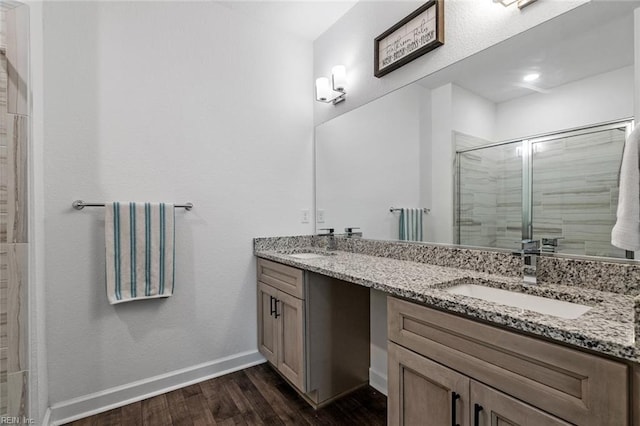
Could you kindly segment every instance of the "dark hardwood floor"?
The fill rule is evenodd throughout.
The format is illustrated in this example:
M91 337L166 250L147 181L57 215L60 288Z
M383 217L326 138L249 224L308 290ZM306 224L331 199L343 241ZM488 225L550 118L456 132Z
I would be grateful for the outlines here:
M264 425L384 425L386 421L386 397L370 387L365 387L350 394L319 410L313 410L273 369L267 363L193 385L68 424L72 426L149 426Z

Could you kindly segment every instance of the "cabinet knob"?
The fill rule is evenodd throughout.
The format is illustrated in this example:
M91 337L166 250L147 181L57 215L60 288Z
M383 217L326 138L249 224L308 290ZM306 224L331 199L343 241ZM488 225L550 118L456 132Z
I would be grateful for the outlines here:
M452 426L460 426L457 422L457 416L456 403L459 398L460 400L460 394L456 393L457 392L452 392L451 411Z

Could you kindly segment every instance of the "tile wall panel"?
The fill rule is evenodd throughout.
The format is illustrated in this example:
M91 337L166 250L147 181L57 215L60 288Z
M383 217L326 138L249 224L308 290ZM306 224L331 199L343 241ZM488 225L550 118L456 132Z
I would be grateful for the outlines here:
M7 225L7 197L8 199L7 186L8 158L8 120L9 120L7 108L7 61L5 55L0 54L0 243L7 243L7 237L6 231ZM5 15L0 11L0 16Z
M28 417L27 410L27 388L28 372L26 371L16 373L8 374L7 385L7 415L13 417Z
M6 244L0 244L0 349L8 347L8 329L7 325L8 315L8 286L9 282L8 275L8 253Z
M27 354L27 255L28 251L27 214L27 184L29 135L28 80L28 7L12 1L0 0L0 48L6 45L6 54L0 52L0 416L28 416L27 401L27 381L28 377Z
M0 414L6 414L8 407L7 400L8 402L8 394L7 371L7 348L1 348L0 351Z
M0 415L6 415L8 407L8 347L8 310L8 254L6 248L7 236L6 232L7 216L7 200L8 194L7 190L8 142L7 126L8 121L7 106L7 89L8 85L7 70L7 60L4 52L0 52ZM6 46L6 22L4 10L0 10L0 49L4 50Z
M8 373L10 374L26 370L27 366L26 361L26 343L25 334L27 322L27 299L26 301L28 282L28 248L26 244L7 244L7 249L8 266L7 270L9 286L8 293L7 320L7 337L8 341L7 350L7 362Z
M28 100L28 86L29 64L28 56L29 40L29 10L27 6L23 5L5 11L6 19L7 42L6 53L7 59L11 65L8 69L8 112L14 114L25 115L29 115Z
M28 219L28 188L27 183L28 173L28 159L29 117L25 116L9 114L10 121L10 125L8 133L8 145L7 190L8 195L7 200L7 242L12 243L26 243L28 240L27 223Z

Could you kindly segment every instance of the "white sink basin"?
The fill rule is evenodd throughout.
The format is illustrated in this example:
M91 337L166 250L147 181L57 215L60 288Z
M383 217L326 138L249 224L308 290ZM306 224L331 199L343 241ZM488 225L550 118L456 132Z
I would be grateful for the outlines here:
M316 253L310 253L299 253L291 254L288 256L300 259L310 259L326 257L325 255Z
M591 309L591 307L575 303L546 298L517 292L493 288L480 285L468 284L463 284L447 288L446 291L452 294L462 295L513 307L521 308L547 315L568 319L574 319L579 317Z

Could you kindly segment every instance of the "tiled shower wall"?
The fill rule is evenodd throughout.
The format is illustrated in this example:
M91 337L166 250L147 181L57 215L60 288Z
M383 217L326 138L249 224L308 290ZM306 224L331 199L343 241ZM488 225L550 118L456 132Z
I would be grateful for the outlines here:
M611 229L615 225L618 193L618 174L625 137L624 129L611 129L534 144L533 167L533 239L561 237L556 252L563 253L624 258L626 252L610 245ZM459 177L459 232L461 244L477 246L516 249L522 236L522 158L519 150L520 142L467 152L460 155L461 171ZM456 133L456 149L483 145L483 140Z
M626 252L611 245L611 231L615 223L618 198L618 178L625 138L624 129L612 129L535 144L538 150L534 155L533 186L533 232L535 238L548 237L561 237L558 252L565 253L624 258Z
M522 164L515 145L503 145L489 148L466 152L459 157L461 172L458 176L459 186L459 243L465 245L483 247L516 248L516 241L521 240L521 218ZM455 137L456 149L470 148L489 144L486 140L462 134L456 132Z
M27 159L29 131L29 115L27 91L28 73L28 8L17 3L0 1L0 98L0 416L27 416L27 392L28 370L27 359L27 277L28 243L27 220Z

